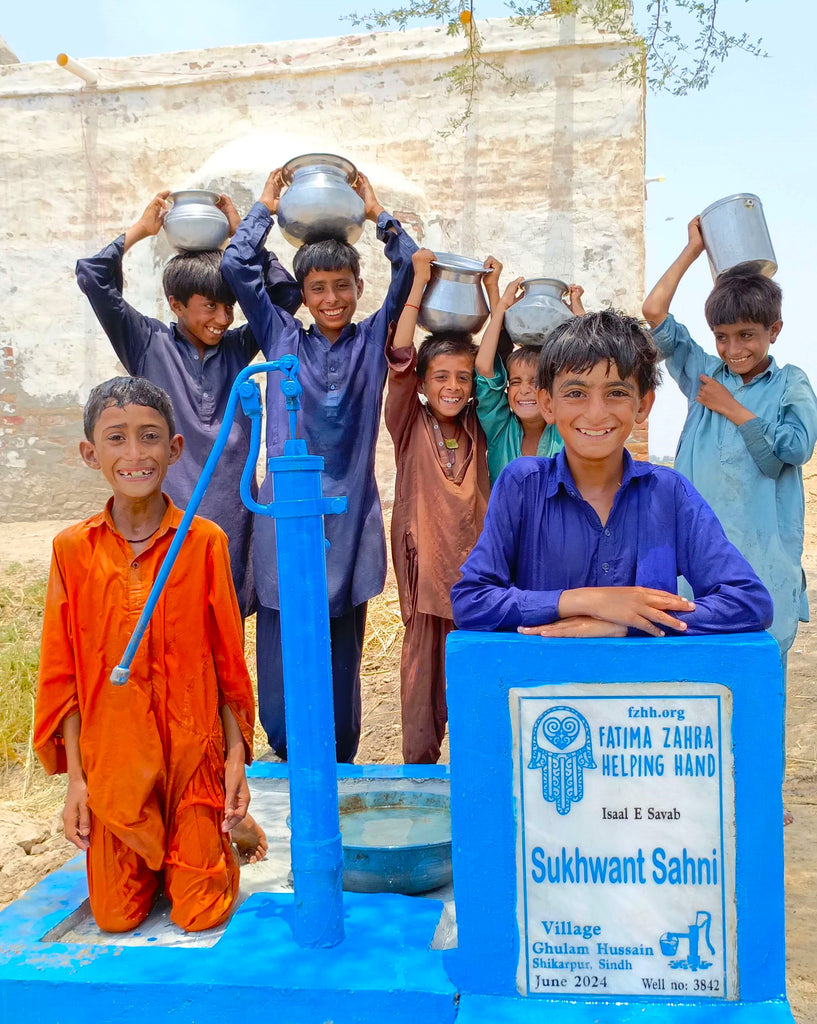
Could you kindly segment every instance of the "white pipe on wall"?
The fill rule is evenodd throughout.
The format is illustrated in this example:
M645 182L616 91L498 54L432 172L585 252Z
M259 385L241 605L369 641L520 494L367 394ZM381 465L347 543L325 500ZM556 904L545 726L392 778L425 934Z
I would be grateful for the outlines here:
M57 64L61 67L77 76L89 85L97 85L99 77L97 73L86 65L72 58L68 55L64 53L59 53L56 59Z

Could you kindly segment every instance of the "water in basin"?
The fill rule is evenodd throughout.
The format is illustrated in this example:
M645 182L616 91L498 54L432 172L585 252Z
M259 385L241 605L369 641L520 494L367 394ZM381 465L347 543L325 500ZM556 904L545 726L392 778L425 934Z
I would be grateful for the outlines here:
M444 807L394 806L383 805L375 807L366 807L352 811L341 811L340 824L344 846L386 847L423 845L450 842L451 834L450 811Z

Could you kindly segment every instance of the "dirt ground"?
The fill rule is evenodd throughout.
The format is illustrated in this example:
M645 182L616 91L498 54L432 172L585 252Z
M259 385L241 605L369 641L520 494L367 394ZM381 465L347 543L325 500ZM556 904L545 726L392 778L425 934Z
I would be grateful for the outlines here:
M785 830L786 854L786 923L788 995L797 1024L817 1024L817 947L812 939L817 929L817 868L813 852L817 838L817 621L802 626L789 657L787 728L788 763L784 799L796 822ZM0 782L0 909L76 852L61 838L59 812L62 791L59 783L23 795L26 771L22 766ZM363 712L361 743L357 760L362 763L400 763L399 656L402 634L396 588L391 577L383 596L371 602L362 676ZM16 562L47 570L51 538L65 523L51 522L0 525L0 570ZM805 468L807 510L804 567L813 586L809 587L811 602L817 620L817 458ZM442 760L448 760L448 742L445 738Z

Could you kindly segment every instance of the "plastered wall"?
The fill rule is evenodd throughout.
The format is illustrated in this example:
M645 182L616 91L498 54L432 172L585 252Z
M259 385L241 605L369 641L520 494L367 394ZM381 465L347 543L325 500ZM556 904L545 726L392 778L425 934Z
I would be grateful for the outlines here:
M526 29L501 20L483 25L485 53L529 83L516 91L498 77L482 86L468 128L446 138L441 135L464 101L434 78L451 66L463 43L433 29L85 62L99 72L99 85L88 87L54 64L11 64L0 69L0 521L80 517L97 509L106 494L101 480L81 465L77 456L82 404L91 385L119 371L117 360L74 280L75 259L95 252L136 219L150 197L161 188L207 187L230 193L242 213L249 208L270 169L302 151L323 150L346 155L370 176L382 201L429 247L480 257L493 253L505 262L504 282L517 275L557 277L584 284L588 309L612 303L637 313L643 294L643 92L639 84L625 84L615 74L622 52L616 40L566 18ZM159 271L172 252L162 235L138 244L125 258L126 298L148 315L167 318ZM389 269L369 226L360 246L366 283L361 313L371 313L386 290ZM381 490L388 501L392 487L391 443L384 433L378 459ZM289 265L293 251L275 230L269 242Z

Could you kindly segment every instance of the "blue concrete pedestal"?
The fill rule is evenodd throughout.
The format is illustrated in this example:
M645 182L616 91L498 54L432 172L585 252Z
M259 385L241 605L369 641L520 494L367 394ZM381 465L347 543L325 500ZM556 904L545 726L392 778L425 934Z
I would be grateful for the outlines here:
M705 638L570 640L458 632L448 637L447 660L454 878L459 945L445 954L445 965L460 994L459 1023L517 1024L545 1020L568 1024L641 1021L786 1022L793 1020L785 994L782 771L783 682L778 647L766 633ZM586 864L623 863L625 875L599 883ZM676 852L683 879L662 870ZM705 713L712 736L687 724ZM612 957L601 949L623 939L631 943ZM702 926L708 917L720 920L710 942ZM645 743L645 725L651 724L651 742Z

